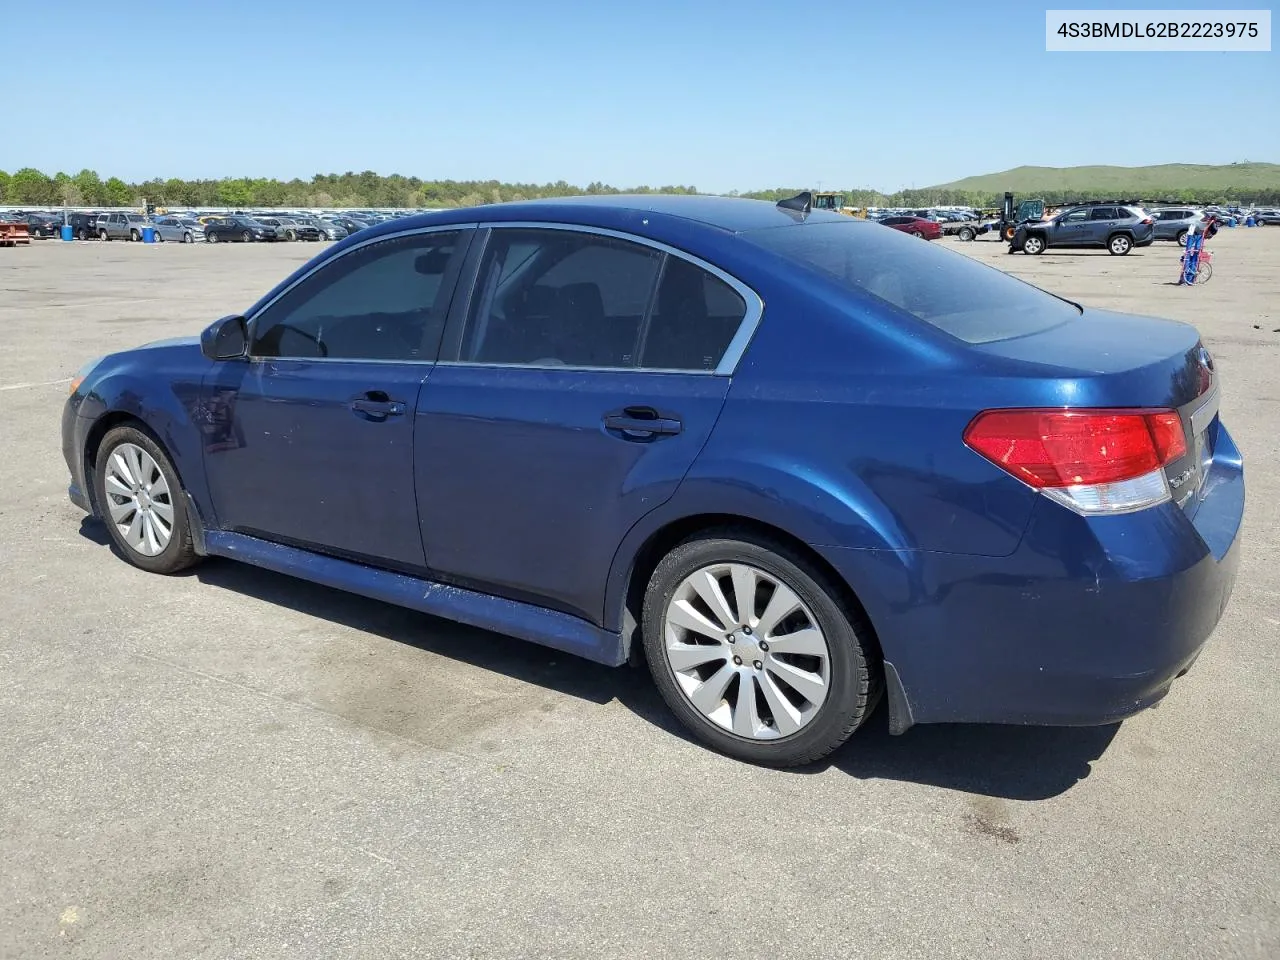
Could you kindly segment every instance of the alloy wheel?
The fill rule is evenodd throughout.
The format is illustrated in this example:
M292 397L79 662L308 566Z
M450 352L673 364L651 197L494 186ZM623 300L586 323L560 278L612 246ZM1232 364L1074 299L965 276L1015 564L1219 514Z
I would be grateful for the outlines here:
M831 681L831 659L827 641L813 613L791 588L769 573L745 563L733 562L704 566L683 580L672 594L663 617L664 647L668 665L682 694L708 721L738 736L754 740L772 740L796 734L814 718L827 698Z
M129 548L144 556L153 557L163 552L172 538L174 523L174 506L169 485L162 471L152 456L141 447L131 443L123 443L111 450L106 468L104 485L110 522L114 524Z

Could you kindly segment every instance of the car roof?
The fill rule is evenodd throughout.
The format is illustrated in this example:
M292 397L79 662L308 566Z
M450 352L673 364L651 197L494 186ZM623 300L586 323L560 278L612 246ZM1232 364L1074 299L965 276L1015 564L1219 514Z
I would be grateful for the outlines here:
M852 218L842 214L813 209L805 218L795 211L780 209L774 202L715 196L640 194L636 195L593 195L510 202L438 211L389 221L368 230L368 235L402 231L420 225L473 222L499 222L509 220L532 220L635 229L637 217L643 222L645 215L682 220L733 233L791 225L801 222L851 222Z

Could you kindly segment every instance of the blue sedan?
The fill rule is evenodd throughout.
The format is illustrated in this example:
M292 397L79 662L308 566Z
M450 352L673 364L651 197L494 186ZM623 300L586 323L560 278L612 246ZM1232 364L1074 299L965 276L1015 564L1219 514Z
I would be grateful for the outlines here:
M230 558L543 644L612 666L643 661L681 723L708 746L749 762L785 767L817 760L845 742L884 699L893 733L919 723L1104 724L1154 705L1190 667L1221 617L1234 581L1245 489L1241 456L1218 414L1219 374L1192 326L1083 308L950 251L838 214L816 210L804 194L780 203L709 197L598 197L518 203L432 213L370 227L324 251L242 313L222 318L195 337L126 350L88 363L74 380L61 425L72 501L104 522L120 553L148 572L175 573L209 555Z

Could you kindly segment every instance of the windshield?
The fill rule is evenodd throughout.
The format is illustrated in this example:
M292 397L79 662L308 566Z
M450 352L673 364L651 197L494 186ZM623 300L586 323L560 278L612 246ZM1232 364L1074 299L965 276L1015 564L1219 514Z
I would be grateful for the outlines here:
M802 267L817 271L853 289L871 295L963 341L977 344L1040 332L1080 316L1077 306L968 257L889 228L852 221L845 223L815 223L745 232L742 237Z

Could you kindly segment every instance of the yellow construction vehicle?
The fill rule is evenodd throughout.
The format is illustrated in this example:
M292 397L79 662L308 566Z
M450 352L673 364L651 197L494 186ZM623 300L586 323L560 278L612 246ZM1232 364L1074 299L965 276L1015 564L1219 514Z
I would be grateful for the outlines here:
M843 194L836 192L813 192L812 208L831 211L862 219L866 219L867 213L866 208L856 208L845 206Z

